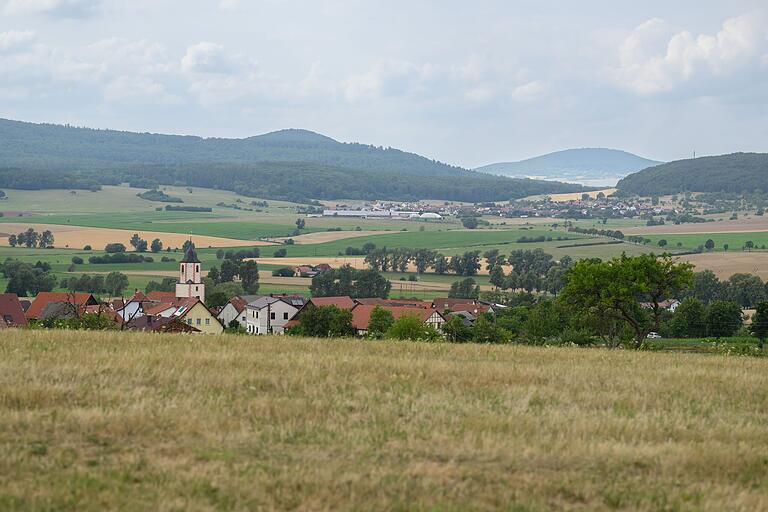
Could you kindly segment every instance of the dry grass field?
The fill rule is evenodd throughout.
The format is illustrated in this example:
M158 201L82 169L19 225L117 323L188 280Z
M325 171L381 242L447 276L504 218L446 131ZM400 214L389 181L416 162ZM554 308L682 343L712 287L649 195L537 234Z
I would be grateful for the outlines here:
M713 272L721 279L727 279L732 275L736 273L750 273L758 276L764 280L768 280L768 252L754 252L733 251L729 252L718 252L695 254L681 256L680 259L687 261L695 265L695 271L710 270Z
M601 192L608 196L613 194L618 190L615 188L608 188L589 192L565 193L561 194L552 194L548 195L553 202L563 202L579 200L582 196L585 193L589 194L590 198L596 198L599 193ZM545 195L537 195L535 196L531 196L525 199L542 199Z
M768 231L768 217L762 216L745 217L735 220L717 220L713 222L697 223L693 224L689 223L681 224L668 224L657 226L645 226L630 228L625 228L622 230L626 235L645 234L697 234L720 233L741 233L764 232Z
M576 349L232 337L198 337L39 331L14 333L0 332L0 508L4 510L499 510L768 510L768 359Z
M72 226L51 224L21 223L6 223L0 224L0 245L8 246L8 235L17 234L31 227L39 232L49 230L54 234L56 247L72 248L81 249L86 245L90 245L99 250L109 243L122 243L130 248L129 241L135 232L149 243L156 238L160 239L165 247L181 247L190 235L175 233L165 233L149 231L138 231L106 228ZM272 245L264 242L208 236L194 236L195 242L198 247L237 247L263 245Z

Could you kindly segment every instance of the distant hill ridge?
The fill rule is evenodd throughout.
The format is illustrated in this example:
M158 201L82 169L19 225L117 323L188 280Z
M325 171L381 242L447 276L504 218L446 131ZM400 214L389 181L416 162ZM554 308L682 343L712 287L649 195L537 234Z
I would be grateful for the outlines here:
M650 160L622 150L599 148L579 148L559 151L520 161L497 163L477 168L476 171L499 175L519 177L532 176L555 177L600 177L608 175L625 175L648 167L657 165L662 162Z
M758 189L768 192L768 153L735 153L731 154L680 160L652 167L626 177L617 184L620 192L642 195L661 195L685 192L752 192Z
M0 119L0 161L9 166L23 166L43 160L57 160L59 167L76 166L98 166L135 163L173 165L220 162L249 163L278 161L283 162L304 162L366 170L424 175L453 175L469 172L463 169L400 150L356 143L343 143L308 130L288 129L242 139L214 138L92 129L50 124L37 124Z
M532 195L577 192L584 189L578 185L534 180L502 178L463 169L400 150L356 143L344 143L307 130L289 129L243 139L211 138L102 130L47 124L36 124L0 119L0 188L40 189L47 188L97 189L101 185L127 182L141 188L178 184L230 190L248 196L306 202L318 199L367 199L410 200L426 198L470 202L503 201Z

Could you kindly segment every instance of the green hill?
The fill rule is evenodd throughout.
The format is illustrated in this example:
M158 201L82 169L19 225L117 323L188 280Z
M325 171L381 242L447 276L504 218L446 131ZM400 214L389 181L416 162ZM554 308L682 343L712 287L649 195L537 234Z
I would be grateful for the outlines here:
M735 153L735 154L680 160L652 167L626 177L618 183L619 190L624 193L643 195L662 195L688 191L693 192L752 192L757 189L768 191L768 154L760 153Z
M145 189L158 185L186 185L231 190L247 196L302 201L317 199L378 199L407 200L428 198L472 202L509 200L529 195L581 191L582 186L533 180L517 180L491 176L452 166L404 151L355 143L342 143L325 136L305 130L284 130L245 139L207 138L104 130L0 120L0 187L28 189L51 188L96 188L100 185L128 182Z

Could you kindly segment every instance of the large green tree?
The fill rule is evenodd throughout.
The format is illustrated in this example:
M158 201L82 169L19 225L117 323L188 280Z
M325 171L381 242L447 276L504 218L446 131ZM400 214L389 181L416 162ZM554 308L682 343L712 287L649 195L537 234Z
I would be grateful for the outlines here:
M685 263L676 263L669 254L657 258L653 253L632 257L624 255L608 261L593 259L583 260L575 264L569 272L567 278L567 284L561 295L561 299L576 312L603 315L619 320L629 326L634 334L634 347L640 347L650 332L659 330L661 319L665 311L661 304L665 300L674 297L677 293L691 284L693 276L692 265Z
M763 350L766 337L768 337L768 302L764 301L757 304L755 314L753 315L750 327L750 331L759 341L760 350Z
M706 317L707 335L713 337L717 338L733 336L743 324L743 316L741 308L737 303L730 301L718 301L711 302L708 308Z

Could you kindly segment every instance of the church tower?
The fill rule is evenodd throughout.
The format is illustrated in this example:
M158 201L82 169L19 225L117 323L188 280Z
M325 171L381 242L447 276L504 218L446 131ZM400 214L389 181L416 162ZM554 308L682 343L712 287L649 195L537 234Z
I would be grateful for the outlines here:
M204 302L205 300L205 287L202 282L201 271L201 263L198 259L194 245L190 243L180 264L180 273L179 280L176 286L176 298L197 298Z

